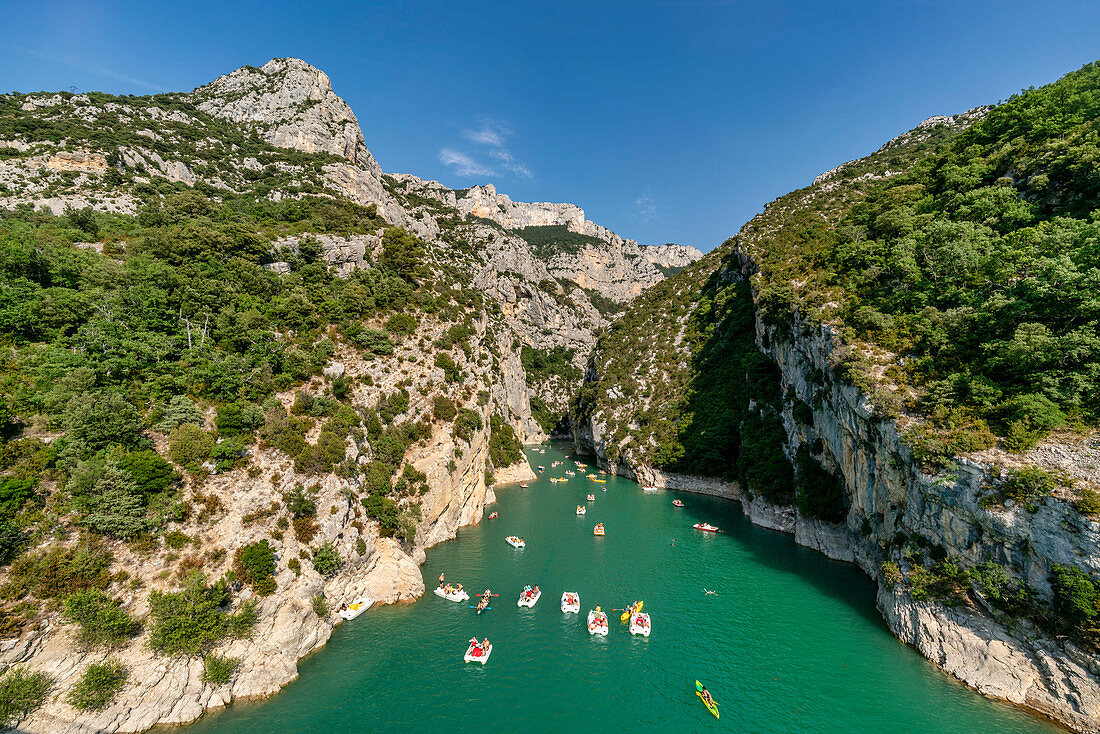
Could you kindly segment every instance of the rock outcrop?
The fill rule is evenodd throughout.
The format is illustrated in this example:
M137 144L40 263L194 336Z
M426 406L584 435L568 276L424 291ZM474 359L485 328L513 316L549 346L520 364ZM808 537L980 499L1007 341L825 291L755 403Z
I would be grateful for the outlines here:
M326 152L343 157L377 177L381 176L381 169L367 148L358 120L346 102L333 92L329 78L324 72L294 57L270 60L261 67L243 67L195 90L192 94L198 108L214 116L229 120L247 129L254 129L265 140L276 146L310 153Z
M695 247L670 243L659 245L650 245L642 247L642 254L650 262L666 273L677 272L683 269L702 258L703 253Z

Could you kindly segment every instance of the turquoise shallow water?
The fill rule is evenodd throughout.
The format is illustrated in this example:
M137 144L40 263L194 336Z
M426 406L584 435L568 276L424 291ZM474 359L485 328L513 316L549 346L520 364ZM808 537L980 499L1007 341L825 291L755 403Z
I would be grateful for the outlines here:
M266 702L239 704L198 721L187 732L420 732L436 728L450 732L652 731L1037 733L1062 731L1009 706L991 701L950 679L890 635L875 610L873 584L856 569L795 545L790 537L751 526L733 502L670 492L643 493L635 482L610 476L604 486L578 476L564 485L546 481L574 466L549 467L566 453L553 447L528 457L548 470L538 482L498 490L498 519L460 530L457 539L430 550L422 571L430 590L441 572L474 591L490 587L501 594L484 614L429 594L413 604L375 608L337 629L326 647L300 663L300 679ZM618 606L642 598L654 624L651 638L632 637L614 613L608 637L590 637L583 622L589 608ZM489 637L495 647L487 666L462 663L470 636ZM716 721L693 694L696 677L707 685L722 709ZM544 594L534 609L518 609L515 599L525 583L539 584ZM580 592L582 614L562 615L559 605L562 590ZM692 530L691 524L707 520L726 531L717 535ZM509 533L524 536L528 547L517 551L503 541ZM593 537L594 523L605 522L607 536ZM577 503L589 505L586 517L574 514ZM687 507L671 506L678 496Z

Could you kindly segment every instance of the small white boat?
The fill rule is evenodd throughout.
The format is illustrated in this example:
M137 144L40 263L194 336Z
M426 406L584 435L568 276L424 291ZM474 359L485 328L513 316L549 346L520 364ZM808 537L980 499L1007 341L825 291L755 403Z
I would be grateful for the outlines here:
M605 536L605 531L603 523L599 523L594 526L593 534L596 536Z
M491 643L487 648L483 649L478 645L471 643L468 648L464 657L464 662L476 662L484 665L487 661L492 653L493 646Z
M587 510L586 511L586 507L582 505L578 505L576 509L576 514L579 515L585 515Z
M525 540L516 536L508 536L506 540L509 544L516 548L521 548L525 547Z
M704 531L711 532L719 532L719 528L708 523L698 523L693 525L693 528Z
M537 602L541 596L541 591L536 585L533 589L529 587L522 591L517 603L517 606L522 607L533 607Z
M588 629L591 635L599 635L606 636L608 633L608 623L606 613L600 611L590 610L588 614L588 619L587 623Z
M358 597L344 609L338 610L337 615L346 620L351 620L357 617L374 603L373 599L366 597Z
M563 592L561 599L561 611L564 613L579 613L580 608L579 595L575 592Z
M448 587L442 588L437 588L432 592L436 595L444 599L454 602L466 601L470 598L466 591L453 588L448 585Z
M645 492L653 492L658 491L658 487L652 486L643 486L642 489Z
M588 494L586 498L588 502L594 502L595 500L595 495L593 494Z
M647 613L636 613L631 616L629 630L631 634L640 635L647 637L650 635L651 628L650 615Z

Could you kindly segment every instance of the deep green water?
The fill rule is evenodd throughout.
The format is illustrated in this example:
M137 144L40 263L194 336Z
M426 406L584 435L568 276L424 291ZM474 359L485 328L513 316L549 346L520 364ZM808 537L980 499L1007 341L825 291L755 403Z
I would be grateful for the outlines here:
M212 732L554 732L561 731L642 732L672 731L1033 733L1062 731L1010 707L987 699L947 677L889 634L875 609L873 584L856 569L795 545L790 537L751 526L732 502L673 492L643 493L633 481L611 477L601 486L579 476L562 485L545 480L573 466L549 467L566 454L551 447L531 460L548 468L541 481L498 490L498 519L460 530L457 539L430 550L422 571L430 590L441 572L472 590L490 587L501 594L485 614L428 594L414 604L375 608L337 629L326 647L300 663L300 679L268 701L237 705L199 720L187 733ZM654 627L650 639L632 637L614 614L607 638L590 637L583 622L589 608L617 607L634 598L644 599ZM489 637L495 647L487 666L462 663L470 636ZM708 685L723 713L717 722L693 695L696 677ZM544 594L534 609L519 609L515 601L524 583L540 584ZM581 615L562 615L559 604L563 589L581 593ZM704 520L725 529L718 535L697 532L690 525ZM576 516L575 507L590 491L597 495L586 516ZM503 541L509 533L524 536L528 547L516 551ZM608 535L594 538L592 526L604 521ZM670 504L678 496L687 506L679 510Z

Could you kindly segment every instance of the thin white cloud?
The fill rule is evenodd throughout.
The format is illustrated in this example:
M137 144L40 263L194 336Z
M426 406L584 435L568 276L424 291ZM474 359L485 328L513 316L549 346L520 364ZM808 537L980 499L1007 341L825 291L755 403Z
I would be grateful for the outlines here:
M481 117L476 129L469 128L461 130L461 137L474 144L474 153L447 148L440 151L440 161L451 167L460 175L494 175L494 170L492 165L478 162L487 158L499 163L500 169L521 178L533 178L534 174L528 166L515 158L507 143L514 133L506 124L492 118Z
M533 177L533 172L525 165L518 163L509 163L504 165L505 169L518 176L529 179Z
M635 210L636 215L646 224L650 224L658 215L656 203L653 197L648 194L644 194L634 200Z
M492 169L478 162L468 154L448 148L443 148L439 154L439 161L445 165L453 168L459 176L486 176L495 174Z
M481 130L463 130L462 134L464 138L476 143L493 146L502 146L504 143L504 138L500 132L483 127Z

